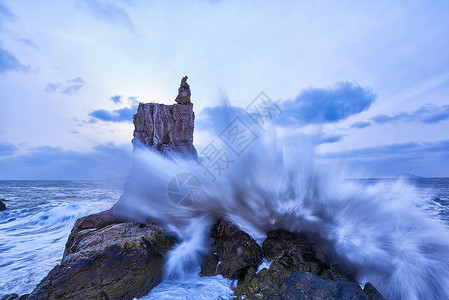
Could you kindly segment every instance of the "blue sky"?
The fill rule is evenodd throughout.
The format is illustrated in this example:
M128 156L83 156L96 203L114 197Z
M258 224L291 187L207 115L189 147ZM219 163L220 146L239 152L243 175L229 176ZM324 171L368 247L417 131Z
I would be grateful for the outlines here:
M409 172L424 176L449 176L449 34L449 1L263 1L203 0L181 1L93 0L52 1L0 0L0 179L83 179L125 177L129 171L132 133L132 116L139 102L174 103L181 76L188 75L197 117L195 144L200 150L211 136L206 130L212 120L223 113L223 96L237 113L263 91L282 108L284 114L275 121L277 126L293 132L318 133L317 156L329 162L343 164L350 174L357 176L391 177L400 172Z

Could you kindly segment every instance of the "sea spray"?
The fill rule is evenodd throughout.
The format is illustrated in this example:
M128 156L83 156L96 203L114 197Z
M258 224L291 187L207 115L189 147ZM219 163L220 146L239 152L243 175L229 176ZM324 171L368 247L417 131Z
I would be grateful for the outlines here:
M156 219L169 231L178 236L181 242L170 254L166 266L168 274L181 276L185 265L190 272L200 256L207 248L207 236L211 225L220 217L230 220L257 239L263 239L267 231L280 228L298 232L305 230L316 232L334 245L337 252L352 262L357 269L360 284L370 281L389 299L449 299L449 231L441 224L428 218L418 207L418 197L413 188L402 182L375 185L368 187L344 180L332 167L317 163L311 143L291 137L284 139L266 135L245 152L230 168L214 181L204 175L204 170L194 161L188 161L175 157L168 158L147 150L135 150L135 167L125 186L121 202L122 208L135 217ZM201 197L191 205L177 205L168 197L167 186L171 179L179 173L188 173L201 180Z

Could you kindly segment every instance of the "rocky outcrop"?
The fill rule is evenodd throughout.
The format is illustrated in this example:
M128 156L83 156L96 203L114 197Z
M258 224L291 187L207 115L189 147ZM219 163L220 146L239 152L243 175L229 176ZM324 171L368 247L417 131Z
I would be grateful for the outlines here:
M262 261L262 252L261 248L248 234L241 230L235 225L221 218L213 227L210 235L211 249L211 253L205 260L202 267L202 276L212 276L220 274L225 277L231 279L243 279L250 268L256 268Z
M285 230L268 231L267 236L261 247L246 233L230 222L220 219L212 229L210 239L212 245L210 254L202 265L202 276L210 276L219 274L231 279L238 279L237 286L234 290L236 299L364 299L370 299L355 281L355 274L350 264L337 254L331 245L317 234L308 232L292 233ZM269 268L262 268L258 273L257 271L262 259L271 263Z
M180 86L178 90L178 94L175 100L176 103L181 104L191 104L191 99L190 101L191 93L189 84L187 84L187 81L188 77L186 76L184 76L181 81L181 82Z
M0 199L0 211L6 210L6 206L2 201L6 200L4 199Z
M162 280L162 269L164 262L164 255L173 245L176 241L173 237L167 236L160 227L152 223L140 224L123 220L111 211L108 211L82 218L77 221L69 237L61 264L52 269L30 295L27 299L131 299L145 295Z
M195 116L193 110L192 105L184 105L180 104L168 105L152 103L140 103L136 113L133 118L135 126L133 144L134 148L141 146L146 146L161 153L166 154L178 153L188 157L197 157L197 152L193 144L194 120Z
M380 292L378 292L376 288L369 282L368 281L365 285L363 290L366 295L367 295L369 300L386 300Z

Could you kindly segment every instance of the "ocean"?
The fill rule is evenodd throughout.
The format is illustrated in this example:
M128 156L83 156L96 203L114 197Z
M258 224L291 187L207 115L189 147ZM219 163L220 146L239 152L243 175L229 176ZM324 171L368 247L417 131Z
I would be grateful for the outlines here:
M5 294L13 293L22 294L29 293L40 281L61 260L66 240L72 227L78 218L110 208L121 196L123 188L123 181L74 181L60 180L44 181L40 180L30 181L4 181L0 182L0 198L4 198L7 207L7 211L0 211L0 298ZM151 294L141 299L230 299L232 295L231 285L235 283L219 276L204 279L194 275L184 280L166 280L153 290ZM415 198L412 203L428 217L449 227L449 178L411 178L401 180L401 185L414 190ZM396 184L397 179L349 179L350 183L366 189L381 185L387 186Z

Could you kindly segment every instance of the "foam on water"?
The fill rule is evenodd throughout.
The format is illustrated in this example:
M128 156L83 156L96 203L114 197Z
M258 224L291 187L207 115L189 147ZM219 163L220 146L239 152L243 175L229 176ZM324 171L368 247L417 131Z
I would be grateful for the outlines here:
M151 292L146 297L138 298L141 300L158 300L162 299L185 300L189 300L193 299L198 300L210 300L215 299L219 300L232 299L234 293L232 289L231 290L232 281L221 276L222 275L207 277L200 277L198 274L200 270L196 268L189 273L182 279L167 279L151 290Z
M350 260L358 271L358 280L362 284L369 280L389 299L449 299L449 233L445 226L427 217L420 207L420 199L414 188L404 182L397 181L386 184L361 185L351 181L345 181L337 171L316 161L313 147L309 142L291 137L287 140L266 137L248 149L242 156L233 163L232 167L214 182L204 176L204 171L197 163L175 158L167 159L150 151L140 150L135 151L135 167L125 186L122 203L130 215L137 217L151 217L159 220L165 229L178 236L182 242L170 252L166 265L166 271L170 280L182 280L186 278L185 269L191 271L199 263L201 256L207 249L207 236L211 226L218 217L225 217L259 240L264 238L267 231L280 228L298 232L304 230L316 232L334 245L338 253ZM202 188L201 197L191 206L175 205L167 195L167 184L178 173L189 173L201 180ZM174 282L165 281L172 289Z
M3 197L7 198L8 209L0 214L0 297L7 293L25 294L30 292L48 273L52 268L60 262L67 238L76 220L81 217L107 209L116 201L119 195L113 188L100 186L94 183L60 181L13 181L7 182L3 181L0 186ZM71 196L76 198L70 200Z

